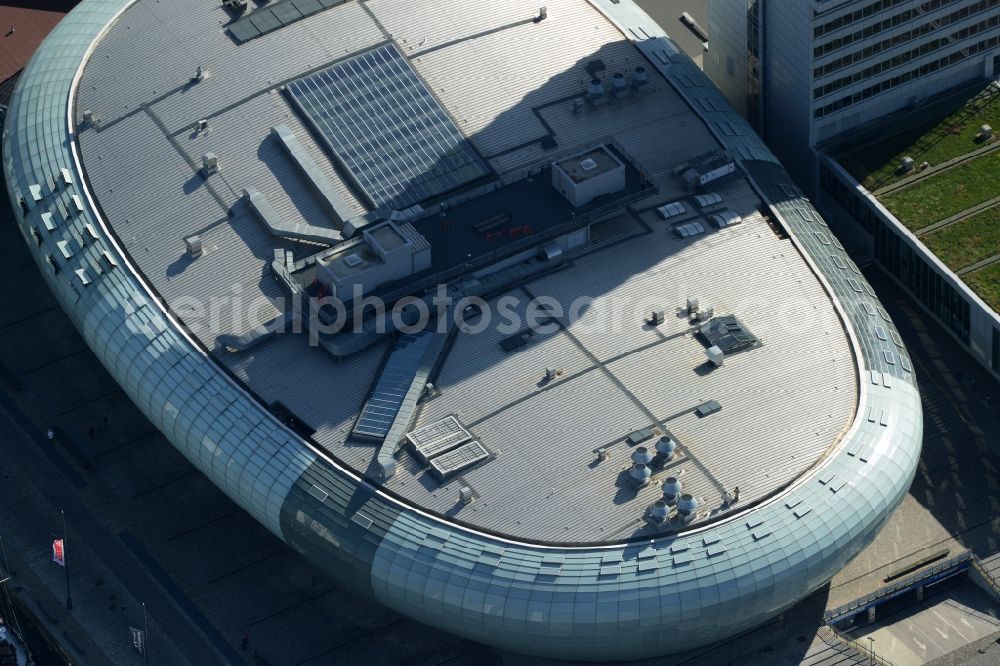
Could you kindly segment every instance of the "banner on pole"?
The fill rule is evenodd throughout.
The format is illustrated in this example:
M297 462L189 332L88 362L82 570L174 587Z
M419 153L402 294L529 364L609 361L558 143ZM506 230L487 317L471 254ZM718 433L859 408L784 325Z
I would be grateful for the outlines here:
M129 627L132 635L133 647L142 655L144 655L145 647L145 633L143 630L133 627Z
M64 548L62 539L57 539L53 541L52 548L52 561L61 566L65 566Z

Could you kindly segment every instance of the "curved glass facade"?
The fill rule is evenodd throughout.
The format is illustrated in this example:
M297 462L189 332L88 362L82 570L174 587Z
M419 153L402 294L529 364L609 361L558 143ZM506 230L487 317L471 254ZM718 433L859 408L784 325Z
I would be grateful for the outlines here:
M725 522L644 542L589 548L554 548L500 539L449 523L390 497L324 457L288 429L210 359L161 308L105 227L86 187L70 130L74 83L94 42L129 3L123 0L85 0L48 37L23 74L10 107L3 142L7 183L21 229L47 282L96 355L146 415L193 464L272 532L340 579L413 618L469 638L516 651L567 658L612 660L677 652L720 640L766 621L826 582L869 542L908 489L916 469L922 433L921 404L906 352L870 287L776 160L700 71L667 42L662 30L630 3L594 2L622 28L640 26L651 38L636 43L733 154L836 303L853 346L860 373L858 412L851 428L821 465L777 498Z

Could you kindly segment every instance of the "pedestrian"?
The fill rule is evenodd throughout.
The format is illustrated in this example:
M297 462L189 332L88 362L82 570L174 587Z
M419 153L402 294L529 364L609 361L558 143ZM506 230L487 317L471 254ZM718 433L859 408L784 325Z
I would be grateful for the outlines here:
M248 635L245 631L242 636L241 643L242 648L245 652L248 648L249 644L249 637Z

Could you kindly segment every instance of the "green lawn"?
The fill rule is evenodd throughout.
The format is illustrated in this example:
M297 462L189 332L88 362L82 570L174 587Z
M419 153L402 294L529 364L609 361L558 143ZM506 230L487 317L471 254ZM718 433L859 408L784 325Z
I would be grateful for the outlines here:
M995 207L942 229L921 237L921 241L952 270L956 271L1000 252L1000 207Z
M861 184L871 191L878 189L898 180L903 176L896 173L902 157L911 156L918 165L926 160L933 166L970 152L980 147L974 140L982 124L990 124L1000 135L1000 94L994 94L987 99L967 101L955 111L949 112L947 103L943 103L943 113L949 114L943 119L932 119L904 130L878 143L868 145L851 154L842 157L839 161ZM957 103L950 106L953 110Z
M1000 312L1000 263L993 263L986 267L963 276L964 281L995 311Z
M942 220L982 202L1000 196L1000 151L984 155L930 177L906 188L880 198L883 204L902 222L911 230L917 230Z

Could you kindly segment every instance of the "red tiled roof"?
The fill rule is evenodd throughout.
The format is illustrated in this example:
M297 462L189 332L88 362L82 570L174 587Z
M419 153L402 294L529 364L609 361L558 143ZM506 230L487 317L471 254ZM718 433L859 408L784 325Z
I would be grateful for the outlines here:
M75 5L77 0L0 0L0 81L5 81L24 67L43 39L71 8Z

